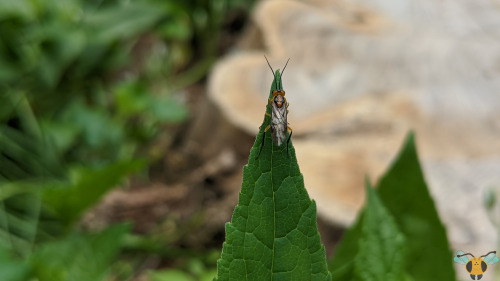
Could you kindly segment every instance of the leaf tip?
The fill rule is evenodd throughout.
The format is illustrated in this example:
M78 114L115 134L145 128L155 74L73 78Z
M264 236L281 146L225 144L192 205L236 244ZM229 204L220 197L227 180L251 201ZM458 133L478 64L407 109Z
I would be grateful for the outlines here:
M415 133L412 129L407 135L405 139L404 146L404 147L403 151L409 149L413 149L414 151L416 147L415 142Z

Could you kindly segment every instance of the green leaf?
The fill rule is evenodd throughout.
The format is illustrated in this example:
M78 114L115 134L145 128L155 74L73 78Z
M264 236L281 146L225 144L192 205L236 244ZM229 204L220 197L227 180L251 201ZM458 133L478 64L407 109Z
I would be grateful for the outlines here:
M186 119L188 115L188 112L184 104L177 100L172 98L158 98L156 101L151 103L150 109L152 116L153 116L160 121L165 122L170 122L174 123L176 122L180 122Z
M0 181L9 180L22 180L32 178L37 178L41 177L50 178L59 177L64 174L62 166L57 157L54 147L45 143L42 139L38 137L30 130L24 131L20 129L14 129L5 125L0 125Z
M331 276L327 269L326 259L324 247L321 243L316 221L316 203L310 199L304 187L303 178L298 166L293 146L290 142L290 157L287 153L286 143L276 147L271 138L271 130L265 134L265 143L260 157L256 159L260 148L264 130L270 123L270 117L266 116L252 149L248 165L244 166L242 187L239 198L239 202L234 211L231 223L226 224L226 241L223 245L222 255L217 264L217 276L215 280L298 280L331 280ZM279 69L272 85L270 98L277 82L281 83ZM266 112L270 113L271 108L268 104Z
M429 193L419 161L415 145L414 134L410 133L401 152L387 173L383 176L378 185L378 194L391 214L395 217L396 222L409 242L407 246L408 260L406 271L416 280L455 280L455 273L450 258L453 254L449 247L445 229L439 218L433 199ZM429 259L430 254L433 258L431 263Z
M29 266L24 262L15 259L11 257L8 250L0 246L0 275L2 280L15 281L27 280L30 270Z
M81 132L80 138L80 142L83 142L89 146L94 148L101 147L105 147L108 149L119 149L112 146L116 146L122 142L124 138L124 129L120 127L122 124L113 120L107 110L88 107L83 100L76 100L66 108L62 117L56 122L66 125L71 125L76 128Z
M389 213L393 218L398 228L406 239L406 248L405 273L404 280L456 280L450 259L453 255L449 249L445 229L440 221L433 201L428 191L419 162L415 146L413 133L410 133L401 151L389 170L381 179L376 192ZM363 235L363 225L367 211L364 211L353 226L347 231L337 248L333 260L329 263L329 267L335 280L348 280L354 277L354 265L357 261L357 257L362 250L359 242ZM431 261L429 255L433 256Z
M40 126L47 140L47 142L53 145L60 154L69 150L79 141L82 141L79 139L80 127L74 123L70 122L65 122L61 120L54 121L52 120L46 120L42 119L40 122Z
M184 272L180 270L176 269L169 269L167 270L157 271L150 273L150 278L147 280L152 281L194 281L194 280L191 276Z
M94 281L103 280L113 259L117 255L122 243L122 239L129 229L128 225L120 225L109 228L101 233L92 235L86 234L75 234L56 242L46 243L41 246L33 255L30 260L37 278L41 281Z
M138 35L156 24L164 15L163 11L157 6L136 1L127 4L114 6L113 8L101 9L93 13L89 13L85 20L88 25L94 29L96 38L104 42L108 42Z
M43 201L50 207L51 211L65 223L69 224L75 221L84 210L96 203L99 198L109 190L119 184L122 179L127 175L141 168L144 164L140 161L127 161L114 164L101 169L79 169L72 172L71 184L66 184L52 185L43 190L42 195Z
M185 105L179 101L171 97L156 96L148 91L145 85L137 81L129 81L121 84L115 89L117 106L118 111L122 116L127 117L137 116L142 118L146 117L154 122L171 122L173 123L182 121L186 119L189 114Z
M211 269L202 273L199 278L199 281L212 281L214 276L215 276L217 272L216 269Z
M367 181L366 186L366 205L356 223L345 233L342 241L336 251L335 258L329 266L332 270L333 280L393 280L398 281L404 279L405 251L405 241L404 236L399 230L394 219L384 206L376 192Z
M354 275L354 264L355 258L359 250L359 242L361 235L362 237L361 231L362 223L363 219L361 214L356 221L344 234L341 241L336 247L335 254L329 263L329 269L332 274L332 281L338 281L351 280Z
M402 280L404 273L405 243L403 235L398 229L393 218L386 209L367 180L366 187L367 198L362 221L361 238L359 241L359 251L354 262L354 280L365 280L398 281Z
M35 10L31 1L25 0L14 1L4 0L0 0L0 20L4 20L6 18L13 17L17 17L24 20L31 19L35 17Z
M4 201L5 200L16 195L21 194L35 192L40 185L40 183L31 181L12 181L10 182L0 183L0 201Z

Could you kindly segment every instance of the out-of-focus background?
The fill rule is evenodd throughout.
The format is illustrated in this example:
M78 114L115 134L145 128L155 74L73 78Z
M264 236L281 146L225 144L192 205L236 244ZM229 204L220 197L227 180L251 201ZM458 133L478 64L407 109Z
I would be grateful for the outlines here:
M345 228L353 222L363 202L363 182L366 174L375 182L395 157L407 132L414 129L423 169L453 249L482 254L497 249L498 208L495 203L500 191L500 1L370 0L343 1L311 0L227 1L95 0L0 0L0 275L12 280L95 280L212 280L224 237L224 223L230 220L241 187L242 171L262 119L273 77L263 56L267 56L274 69L282 69L287 59L291 58L282 80L290 106L289 122L294 131L292 139L309 194L317 202L320 233L330 257Z

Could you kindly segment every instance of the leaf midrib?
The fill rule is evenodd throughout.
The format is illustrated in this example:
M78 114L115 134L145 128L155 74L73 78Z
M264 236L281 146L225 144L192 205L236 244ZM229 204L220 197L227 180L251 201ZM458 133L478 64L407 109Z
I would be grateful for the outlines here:
M274 273L275 252L276 232L276 207L275 194L273 176L273 162L274 148L274 144L272 141L271 146L271 163L270 176L273 200L273 238L272 251L273 257L272 255L271 272L271 281L273 281Z

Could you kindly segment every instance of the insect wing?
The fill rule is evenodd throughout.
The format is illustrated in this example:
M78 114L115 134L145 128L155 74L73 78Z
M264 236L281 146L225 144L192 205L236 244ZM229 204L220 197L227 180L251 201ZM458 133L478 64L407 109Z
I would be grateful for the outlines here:
M287 125L287 115L286 108L287 107L283 106L279 109L276 104L272 102L272 112L271 125L272 129L273 139L276 145L280 146L284 141L286 139Z
M484 261L488 264L493 264L498 262L499 260L499 258L494 254L496 253L492 253L488 254L488 255L484 257Z
M460 250L458 251L457 252L455 258L454 256L454 260L456 263L463 264L467 264L468 260L469 262L469 257L467 256L463 256L459 257L457 256L462 255L466 253Z

